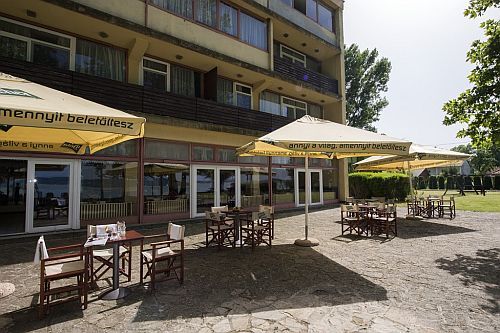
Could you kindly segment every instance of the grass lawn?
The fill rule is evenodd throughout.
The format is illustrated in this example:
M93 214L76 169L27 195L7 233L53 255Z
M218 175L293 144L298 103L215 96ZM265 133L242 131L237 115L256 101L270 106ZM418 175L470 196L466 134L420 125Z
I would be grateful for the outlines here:
M466 192L466 196L460 196L456 190L449 190L446 194L446 196L454 195L456 203L456 209L461 210L483 212L500 212L500 191L493 192L491 191L487 191L486 196L477 195L473 192ZM418 190L418 194L424 193L424 196L433 195L442 195L444 192L444 190Z

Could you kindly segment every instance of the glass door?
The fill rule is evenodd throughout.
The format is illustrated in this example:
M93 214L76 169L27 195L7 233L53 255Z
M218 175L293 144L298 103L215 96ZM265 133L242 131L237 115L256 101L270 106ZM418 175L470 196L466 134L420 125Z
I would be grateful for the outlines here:
M311 182L309 190L308 188L310 200L309 204L323 204L323 198L321 170L309 170ZM296 205L301 206L305 204L305 192L306 188L305 181L305 169L296 169Z
M47 160L48 161L36 160L30 160L28 163L28 172L30 176L28 181L27 228L27 232L42 232L63 229L68 229L74 226L79 226L76 209L77 205L75 186L77 186L75 179L76 174L74 168L75 161Z
M202 216L206 211L210 211L211 207L227 205L230 207L239 206L239 172L238 168L232 168L212 166L193 166L193 170L192 174L195 175L195 179L192 183L193 187L192 193L192 216Z
M26 195L27 173L27 160L7 159L0 159L0 213L2 217L0 221L0 235L16 234L25 232L26 220Z

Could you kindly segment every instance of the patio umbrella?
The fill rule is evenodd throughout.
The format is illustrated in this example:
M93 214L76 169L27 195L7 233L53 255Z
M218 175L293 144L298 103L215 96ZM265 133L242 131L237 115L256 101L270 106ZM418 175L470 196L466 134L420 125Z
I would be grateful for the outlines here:
M145 119L53 89L0 72L0 151L27 151L78 154L92 153L127 140L143 137Z
M333 122L307 116L305 116L297 120L251 142L237 149L237 153L241 156L251 156L256 155L267 156L305 157L306 194L305 199L305 239L298 239L294 244L307 246L316 245L318 240L308 239L308 214L309 194L307 190L310 186L310 177L308 171L308 158L340 158L377 155L407 155L411 144L410 142L367 131Z

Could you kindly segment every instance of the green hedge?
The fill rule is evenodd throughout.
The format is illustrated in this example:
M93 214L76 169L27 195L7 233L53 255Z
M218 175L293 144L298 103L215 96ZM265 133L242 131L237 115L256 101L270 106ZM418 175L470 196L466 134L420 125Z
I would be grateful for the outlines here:
M493 181L491 176L484 176L483 179L483 185L485 190L489 190L493 189Z
M494 180L494 189L496 190L500 190L500 175L495 175Z
M454 189L458 188L456 186L455 178L452 176L448 176L447 178L446 185L446 189L452 190L450 189Z
M406 174L386 172L373 173L369 172L357 172L349 174L349 180L350 194L356 198L369 198L373 196L378 197L394 198L399 200L403 200L409 195L409 178Z
M438 176L438 188L441 189L445 189L445 178L442 176Z
M436 176L430 176L429 179L429 189L438 189L438 185Z

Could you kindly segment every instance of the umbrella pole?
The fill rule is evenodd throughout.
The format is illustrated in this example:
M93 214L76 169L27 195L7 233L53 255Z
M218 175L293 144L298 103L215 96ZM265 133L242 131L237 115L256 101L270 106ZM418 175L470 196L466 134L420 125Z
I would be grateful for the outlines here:
M308 162L309 158L307 154L306 153L305 162L305 239L308 240L308 224L309 198L310 178L308 170Z

